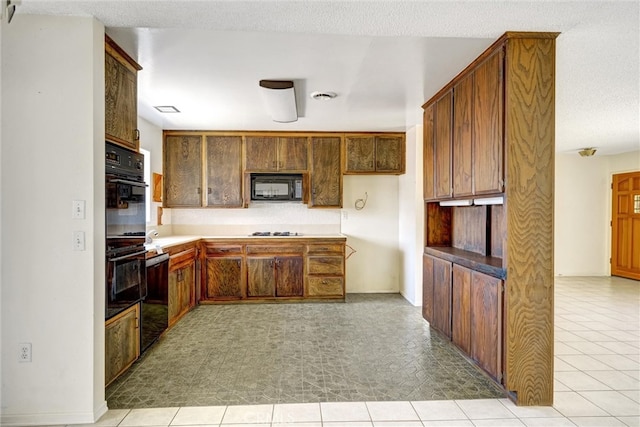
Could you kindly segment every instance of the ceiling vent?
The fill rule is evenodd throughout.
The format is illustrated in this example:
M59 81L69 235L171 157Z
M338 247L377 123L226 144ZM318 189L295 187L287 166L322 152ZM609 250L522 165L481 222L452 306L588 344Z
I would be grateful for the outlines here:
M336 93L332 92L321 92L315 91L317 92L312 92L310 95L311 98L317 100L328 101L336 97Z

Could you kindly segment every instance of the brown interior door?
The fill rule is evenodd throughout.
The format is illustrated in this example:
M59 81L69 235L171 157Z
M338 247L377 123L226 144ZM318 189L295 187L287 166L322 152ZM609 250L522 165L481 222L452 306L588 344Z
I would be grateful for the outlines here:
M640 280L640 171L613 175L612 194L612 228L611 275Z

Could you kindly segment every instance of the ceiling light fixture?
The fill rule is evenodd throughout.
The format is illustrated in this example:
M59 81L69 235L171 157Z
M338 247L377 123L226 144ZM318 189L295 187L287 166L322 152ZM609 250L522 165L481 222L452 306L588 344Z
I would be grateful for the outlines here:
M294 85L293 81L265 80L260 80L259 84L262 90L263 97L267 110L271 116L273 121L286 123L297 121L298 118L296 105Z
M596 149L591 147L587 147L577 152L583 157L589 157L594 155L596 151Z
M174 106L154 106L155 109L162 113L179 113L180 111Z
M332 92L323 92L315 91L310 94L310 98L317 100L327 101L331 100L337 96L336 93Z

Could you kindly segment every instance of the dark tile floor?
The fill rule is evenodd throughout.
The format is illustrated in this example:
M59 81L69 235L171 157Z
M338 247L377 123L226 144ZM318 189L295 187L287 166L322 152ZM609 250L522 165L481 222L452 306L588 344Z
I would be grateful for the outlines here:
M465 399L503 397L502 391L440 336L432 332L422 318L420 308L412 306L400 294L349 294L345 303L256 304L248 305L202 305L190 312L170 330L127 372L107 388L106 393L109 409L181 406L369 401Z

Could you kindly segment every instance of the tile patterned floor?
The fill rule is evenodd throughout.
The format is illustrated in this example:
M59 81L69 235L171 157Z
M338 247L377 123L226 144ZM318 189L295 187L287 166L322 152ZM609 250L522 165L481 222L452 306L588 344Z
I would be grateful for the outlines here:
M245 305L205 305L197 307L170 330L163 339L124 375L106 390L109 408L121 408L333 402L495 398L504 396L501 390L439 335L431 332L421 316L421 309L410 304L398 294L354 294L348 296L346 303L263 304Z
M402 400L346 402L283 403L250 405L175 406L149 409L110 409L95 426L166 426L303 427L417 427L442 426L586 426L640 426L640 282L616 278L556 278L555 319L555 391L553 407L518 407L506 399L475 399L415 400L405 395ZM393 327L380 322L374 324L387 333L389 328L414 329L414 333L425 333L414 318L401 315ZM370 321L375 322L378 317L373 312ZM374 340L370 347L375 348L379 342ZM194 349L182 349L187 353ZM347 321L336 319L338 323Z

